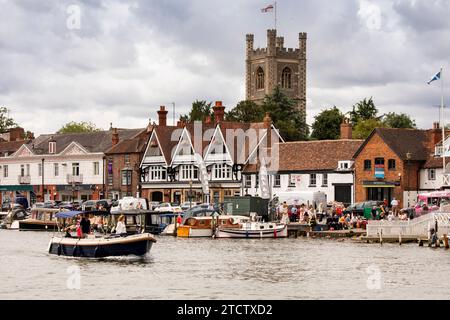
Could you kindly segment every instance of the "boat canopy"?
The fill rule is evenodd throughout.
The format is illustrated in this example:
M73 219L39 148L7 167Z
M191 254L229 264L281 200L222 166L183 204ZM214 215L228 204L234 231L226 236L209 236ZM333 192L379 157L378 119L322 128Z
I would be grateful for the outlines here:
M84 213L81 211L61 211L56 214L55 217L60 218L73 218L75 216Z
M133 209L129 210L123 210L111 211L111 215L139 215L150 214L154 212L154 211L147 210L143 209Z

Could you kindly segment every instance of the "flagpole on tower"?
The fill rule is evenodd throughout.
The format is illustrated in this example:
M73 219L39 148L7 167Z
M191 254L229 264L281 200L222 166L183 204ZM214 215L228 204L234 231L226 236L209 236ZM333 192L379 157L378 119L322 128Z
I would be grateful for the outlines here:
M446 154L445 145L445 130L444 109L444 95L443 88L444 90L443 73L443 67L441 67L440 71L441 91L441 114L442 138L442 142L443 162L443 167L444 183L447 183L447 177L445 176L446 172L446 163L445 158Z

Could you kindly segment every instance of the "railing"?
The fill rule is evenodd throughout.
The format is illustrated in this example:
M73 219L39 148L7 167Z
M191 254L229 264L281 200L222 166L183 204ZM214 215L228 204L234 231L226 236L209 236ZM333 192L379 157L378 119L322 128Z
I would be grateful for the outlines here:
M80 184L83 183L83 175L72 175L68 174L67 176L67 180L68 184L76 183Z
M450 228L450 212L432 212L427 214L426 214L412 220L404 221L388 221L384 220L378 221L369 221L366 227L367 236L376 236L381 233L385 236L399 236L400 234L403 236L428 236L430 229L435 227L436 221L438 226L438 234L449 234Z
M19 175L18 178L19 185L20 184L30 184L31 182L31 176L27 175L28 176L23 176Z

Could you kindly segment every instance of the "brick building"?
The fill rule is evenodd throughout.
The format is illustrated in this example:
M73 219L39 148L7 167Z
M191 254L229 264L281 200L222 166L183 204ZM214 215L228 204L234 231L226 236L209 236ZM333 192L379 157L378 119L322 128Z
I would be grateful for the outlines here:
M442 134L439 126L435 124L433 128L429 130L407 129L375 128L370 135L356 152L354 156L355 165L355 202L370 200L381 200L386 199L390 202L395 197L404 207L413 204L420 189L420 170L434 153L434 146L441 140Z
M140 171L140 164L142 160L142 156L145 150L149 136L152 130L152 126L150 124L147 129L142 129L133 137L119 141L117 130L113 135L112 147L105 152L105 187L107 199L119 199L128 196L141 196Z

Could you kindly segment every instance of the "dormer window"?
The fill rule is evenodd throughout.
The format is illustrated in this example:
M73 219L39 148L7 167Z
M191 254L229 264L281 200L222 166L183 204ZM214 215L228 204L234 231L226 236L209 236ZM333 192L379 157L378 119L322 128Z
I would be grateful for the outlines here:
M338 170L349 170L351 169L353 165L353 161L338 161Z
M56 152L56 142L54 141L50 141L49 144L49 154L55 154Z

